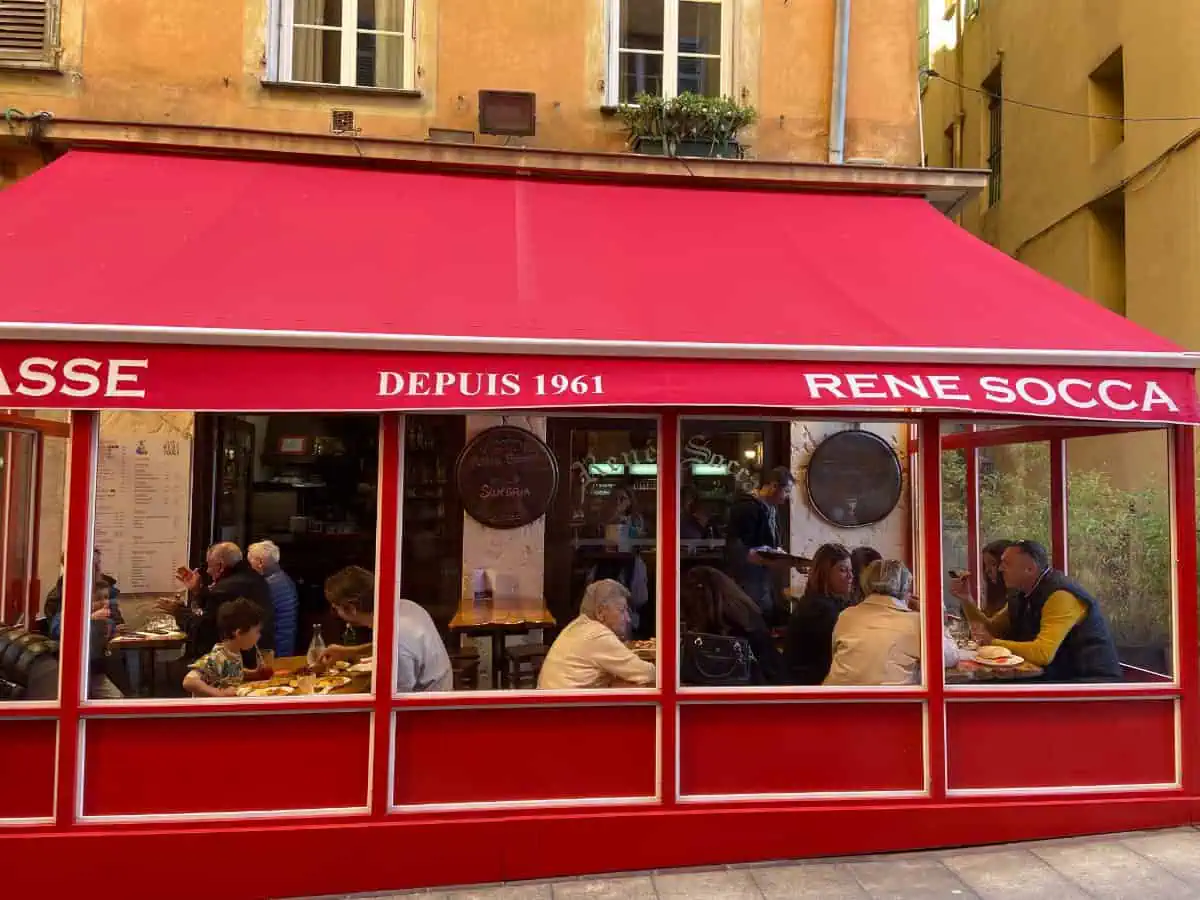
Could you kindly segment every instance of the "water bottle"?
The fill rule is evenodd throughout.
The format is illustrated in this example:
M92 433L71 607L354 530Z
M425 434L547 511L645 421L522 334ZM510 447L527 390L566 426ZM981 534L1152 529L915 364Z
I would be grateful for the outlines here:
M313 635L307 653L307 663L309 667L315 667L319 665L321 658L325 651L326 647L322 637L321 625L313 625Z

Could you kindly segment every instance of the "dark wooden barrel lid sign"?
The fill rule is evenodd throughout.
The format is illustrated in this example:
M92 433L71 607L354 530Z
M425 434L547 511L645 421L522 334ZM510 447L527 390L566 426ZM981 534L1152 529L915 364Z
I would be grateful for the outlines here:
M807 491L813 509L824 519L834 525L846 528L864 527L882 521L894 510L900 501L902 489L902 467L898 456L890 444L879 435L863 430L846 430L832 435L817 446L810 459L807 471Z
M456 466L456 484L466 513L485 526L496 529L514 529L533 523L546 514L557 490L558 466L552 451L537 435L518 427L498 426L482 431L470 440L458 458Z

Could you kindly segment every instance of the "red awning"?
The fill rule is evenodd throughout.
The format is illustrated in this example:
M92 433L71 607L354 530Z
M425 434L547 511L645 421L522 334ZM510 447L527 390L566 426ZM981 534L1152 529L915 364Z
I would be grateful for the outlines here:
M3 265L0 339L228 344L288 348L606 357L605 372L634 362L644 380L646 359L706 358L795 361L797 367L744 370L795 388L760 387L763 397L797 406L946 406L997 411L986 399L989 366L1012 383L1031 376L1052 384L1052 403L1034 385L1005 411L1170 421L1196 419L1191 354L1030 270L969 235L917 197L699 189L383 171L188 157L76 151L0 195L0 261ZM962 390L911 389L911 378L956 374L975 385L968 400ZM27 349L11 343L0 358L0 370L14 396ZM678 372L695 379L695 363L650 381L681 403ZM373 373L411 370L384 355L369 364ZM1144 403L1148 382L1155 383L1170 402ZM716 390L692 403L737 400ZM377 397L404 405L378 383ZM704 370L733 377L725 364ZM1099 388L1115 379L1130 387Z

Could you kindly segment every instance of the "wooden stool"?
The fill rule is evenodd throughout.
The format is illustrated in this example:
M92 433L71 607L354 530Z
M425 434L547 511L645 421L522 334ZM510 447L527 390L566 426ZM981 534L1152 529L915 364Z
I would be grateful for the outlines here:
M507 687L515 689L526 688L536 688L539 675L548 650L544 644L522 644L506 648L507 674Z
M454 690L476 690L478 686L478 681L480 661L478 650L473 647L466 647L449 653L452 666Z

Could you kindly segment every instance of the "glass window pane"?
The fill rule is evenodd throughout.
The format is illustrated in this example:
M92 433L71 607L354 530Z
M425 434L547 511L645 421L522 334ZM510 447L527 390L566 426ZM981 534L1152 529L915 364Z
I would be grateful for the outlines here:
M631 53L622 51L620 55L620 101L624 103L632 102L640 94L661 96L663 92L663 56L655 54Z
M921 679L920 643L921 615L909 603L913 592L907 440L908 426L903 423L874 423L860 430L832 421L684 419L681 453L680 502L680 680L684 686L917 684ZM863 591L856 574L882 555L909 570L892 598Z
M406 24L404 20L404 0L359 0L358 7L358 28L363 29L396 32L404 32Z
M657 613L657 437L654 419L584 419L562 416L406 416L401 594L431 617L450 657L454 690L636 688L655 684ZM398 691L422 690L409 672L398 671Z
M1172 671L1170 498L1168 474L1169 454L1166 430L1074 439L1067 442L1068 486L1068 575L1094 595L1107 620L1126 679L1143 681L1169 677Z
M620 27L620 48L628 49L664 50L664 0L624 0L621 4Z
M679 23L678 50L682 53L694 53L714 55L721 55L721 23L722 5L718 3L704 2L691 2L684 0L679 5Z
M174 412L122 413L101 415L90 618L87 623L88 698L282 697L294 694L348 694L369 692L372 676L379 418L353 415L196 415ZM215 535L219 542L210 547L190 545L194 514L197 533ZM191 477L197 471L217 473L216 482Z
M342 26L342 0L293 0L294 6L293 22L298 25L320 25L338 27Z
M721 60L714 58L679 57L677 89L679 93L689 92L706 96L719 96L721 92Z
M40 431L40 426L56 427L68 420L65 413L35 409L20 414L37 421L38 432L0 429L0 513L0 597L0 700L54 701L57 697L59 663L51 637L51 616L57 638L59 624L56 583L60 574L68 438Z
M356 66L356 83L360 86L400 89L404 87L403 69L404 65L405 37L401 35L387 35L364 32L359 32L357 36L358 40Z
M337 30L316 29L296 27L293 34L293 53L291 77L293 81L333 84L340 84L342 32Z

